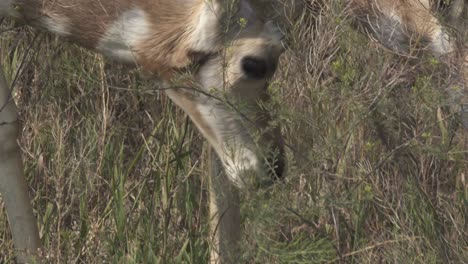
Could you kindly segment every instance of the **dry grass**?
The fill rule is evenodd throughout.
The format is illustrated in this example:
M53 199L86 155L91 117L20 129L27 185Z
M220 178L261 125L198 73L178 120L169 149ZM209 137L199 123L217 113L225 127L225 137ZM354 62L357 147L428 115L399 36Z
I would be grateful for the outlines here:
M326 9L322 15L306 13L292 26L289 38L290 48L283 58L271 90L275 100L270 107L283 127L288 147L289 168L286 181L269 189L243 193L243 263L468 263L467 205L468 143L467 131L459 126L457 116L450 113L444 88L452 82L447 66L427 55L416 59L392 54L353 29L339 7ZM23 122L22 143L26 170L43 240L46 246L50 263L206 263L208 256L208 230L205 146L199 134L181 111L155 90L157 83L143 80L138 72L104 62L102 58L43 34L32 33L23 28L2 33L0 37L0 58L10 79L19 73L15 83L15 94ZM0 217L0 263L9 263L13 256L6 218L3 212ZM2 29L11 26L3 22Z

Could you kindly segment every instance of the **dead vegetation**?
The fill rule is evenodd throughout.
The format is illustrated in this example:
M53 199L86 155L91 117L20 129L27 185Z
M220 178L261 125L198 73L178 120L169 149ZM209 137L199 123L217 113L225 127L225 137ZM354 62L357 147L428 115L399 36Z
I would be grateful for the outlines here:
M460 126L457 114L450 111L446 89L456 76L451 74L450 67L431 56L402 56L391 52L354 29L346 11L340 3L333 1L319 11L308 9L289 20L288 49L270 89L275 100L269 107L281 124L288 146L288 172L285 181L268 189L243 193L242 211L244 216L243 263L468 263L467 205L468 143L467 131ZM206 263L208 259L208 229L205 143L186 117L159 92L157 82L145 80L137 71L106 62L100 57L50 36L3 22L0 29L0 60L15 88L14 92L23 122L22 142L26 171L49 263ZM0 263L9 263L14 258L5 213L0 218Z

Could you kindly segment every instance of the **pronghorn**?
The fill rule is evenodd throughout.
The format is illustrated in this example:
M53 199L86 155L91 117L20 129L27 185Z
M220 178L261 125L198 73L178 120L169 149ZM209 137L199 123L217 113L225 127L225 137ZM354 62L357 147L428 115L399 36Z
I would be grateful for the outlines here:
M354 26L361 29L388 49L400 55L415 55L414 51L427 51L443 62L447 62L454 67L458 81L446 89L450 99L449 104L453 112L460 112L462 124L468 129L468 50L462 38L458 38L452 31L458 31L462 35L467 33L466 27L468 23L468 3L464 0L455 0L449 1L449 7L447 13L449 27L445 27L437 16L441 15L438 6L447 1L437 0L343 0L342 2ZM310 11L319 14L331 3L326 0L305 0L304 2ZM300 0L291 0L293 6L301 6ZM293 17L297 14L300 8L296 8L295 12L291 12Z
M368 31L374 35L379 41L393 50L405 52L411 47L408 46L410 39L407 39L416 34L427 42L430 51L439 56L452 52L455 47L454 42L451 41L450 37L439 21L431 11L431 4L429 0L397 0L393 1L383 0L350 0L350 7L353 15L357 17L361 23L367 27Z
M427 50L441 60L449 60L459 62L461 83L468 91L468 56L464 46L451 32L448 27L457 29L459 33L466 34L468 22L468 2L461 0L444 1L440 0L343 0L344 6L349 12L353 24L362 26L366 32L389 49L402 55L406 55L416 48L415 44L423 50ZM305 5L310 12L320 13L323 8L329 5L331 1L323 0L292 0L279 4L284 9L289 9L294 11L284 10L292 16L297 16ZM449 2L448 11L444 12L448 16L447 20L449 27L444 26L438 18L441 2Z
M357 19L368 31L372 35L380 42L392 50L402 54L407 54L410 49L414 48L414 43L419 43L437 57L442 60L449 60L459 67L460 83L458 84L468 89L468 55L463 52L464 48L458 46L456 37L449 33L449 29L443 25L433 12L437 9L436 1L426 0L397 0L393 1L385 0L348 0L350 3L350 8L353 14ZM464 0L453 0L451 4L448 21L452 26L465 33L462 21L465 9L466 9ZM460 98L452 98L459 103L468 103L466 94Z
M241 187L255 182L264 183L281 176L284 166L283 145L279 127L269 127L270 118L261 103L270 100L267 91L268 80L273 74L283 49L280 31L270 22L264 22L247 0L222 1L218 0L26 0L0 0L0 18L9 17L47 31L54 33L120 62L136 65L146 72L157 74L167 87L166 94L177 105L185 111L214 150L223 168L225 178L212 180L216 186L211 187L211 206L219 233L212 256L212 261L228 261L230 253L224 253L223 247L235 247L238 237L239 227L238 206L232 205L222 197L236 197L234 186ZM16 108L2 72L0 76L0 192L4 200L15 247L18 251L18 262L28 262L41 246L35 218L32 211L23 174L20 150L16 142L19 129ZM191 68L193 73L190 80L176 80L177 72ZM242 109L237 109L233 103L241 101ZM222 219L221 214L229 216ZM222 101L218 98L228 98Z
M449 33L448 28L443 26L435 14L437 1L423 0L347 0L352 14L360 25L364 26L369 33L385 46L400 54L407 54L415 48L415 44L430 52L441 61L448 61L457 68L458 82L447 90L451 100L450 105L458 112L461 106L462 123L468 128L468 56L463 44L458 43L456 37ZM467 7L464 0L453 0L451 4L448 21L464 35L463 19L467 19Z

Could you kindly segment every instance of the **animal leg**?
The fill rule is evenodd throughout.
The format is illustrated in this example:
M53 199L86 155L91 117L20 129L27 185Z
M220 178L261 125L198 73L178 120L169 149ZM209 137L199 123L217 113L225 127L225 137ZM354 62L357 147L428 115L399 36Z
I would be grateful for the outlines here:
M34 216L28 192L28 187L24 176L20 150L16 140L20 128L15 104L12 98L1 67L0 68L0 193L4 201L15 248L17 251L17 261L20 263L30 263L34 255L41 246L36 220Z
M239 246L241 229L240 216L239 195L238 191L231 183L225 174L221 164L216 154L210 147L209 156L209 161L210 209L210 235L213 242L210 255L210 264L240 263L239 259L241 255Z

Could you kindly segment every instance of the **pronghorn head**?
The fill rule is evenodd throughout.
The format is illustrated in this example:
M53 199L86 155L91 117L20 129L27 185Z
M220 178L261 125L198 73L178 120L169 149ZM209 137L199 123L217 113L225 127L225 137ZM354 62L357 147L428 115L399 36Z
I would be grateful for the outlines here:
M279 127L270 124L271 119L264 106L270 99L268 92L269 81L275 72L280 55L283 51L282 36L272 22L266 22L260 19L247 1L242 0L235 2L233 13L224 9L224 19L218 20L223 31L221 37L222 47L213 55L208 58L199 68L196 78L203 91L210 93L213 97L204 95L198 96L196 106L200 116L192 118L218 154L224 166L226 173L236 186L245 186L251 184L253 179L255 183L264 184L282 176L284 168L284 158L283 143Z
M177 84L173 73L182 71L192 64L198 65L191 76L196 84L187 89L166 89L166 94L188 114L221 159L228 177L238 186L246 185L249 181L245 175L255 175L265 182L281 175L284 168L283 145L278 127L272 127L265 105L270 99L267 92L268 81L274 73L282 50L281 36L272 24L263 21L248 0L118 0L83 1L65 0L55 1L33 0L0 0L0 16L4 13L34 26L53 32L119 61L136 64L149 73L158 73L166 84Z

